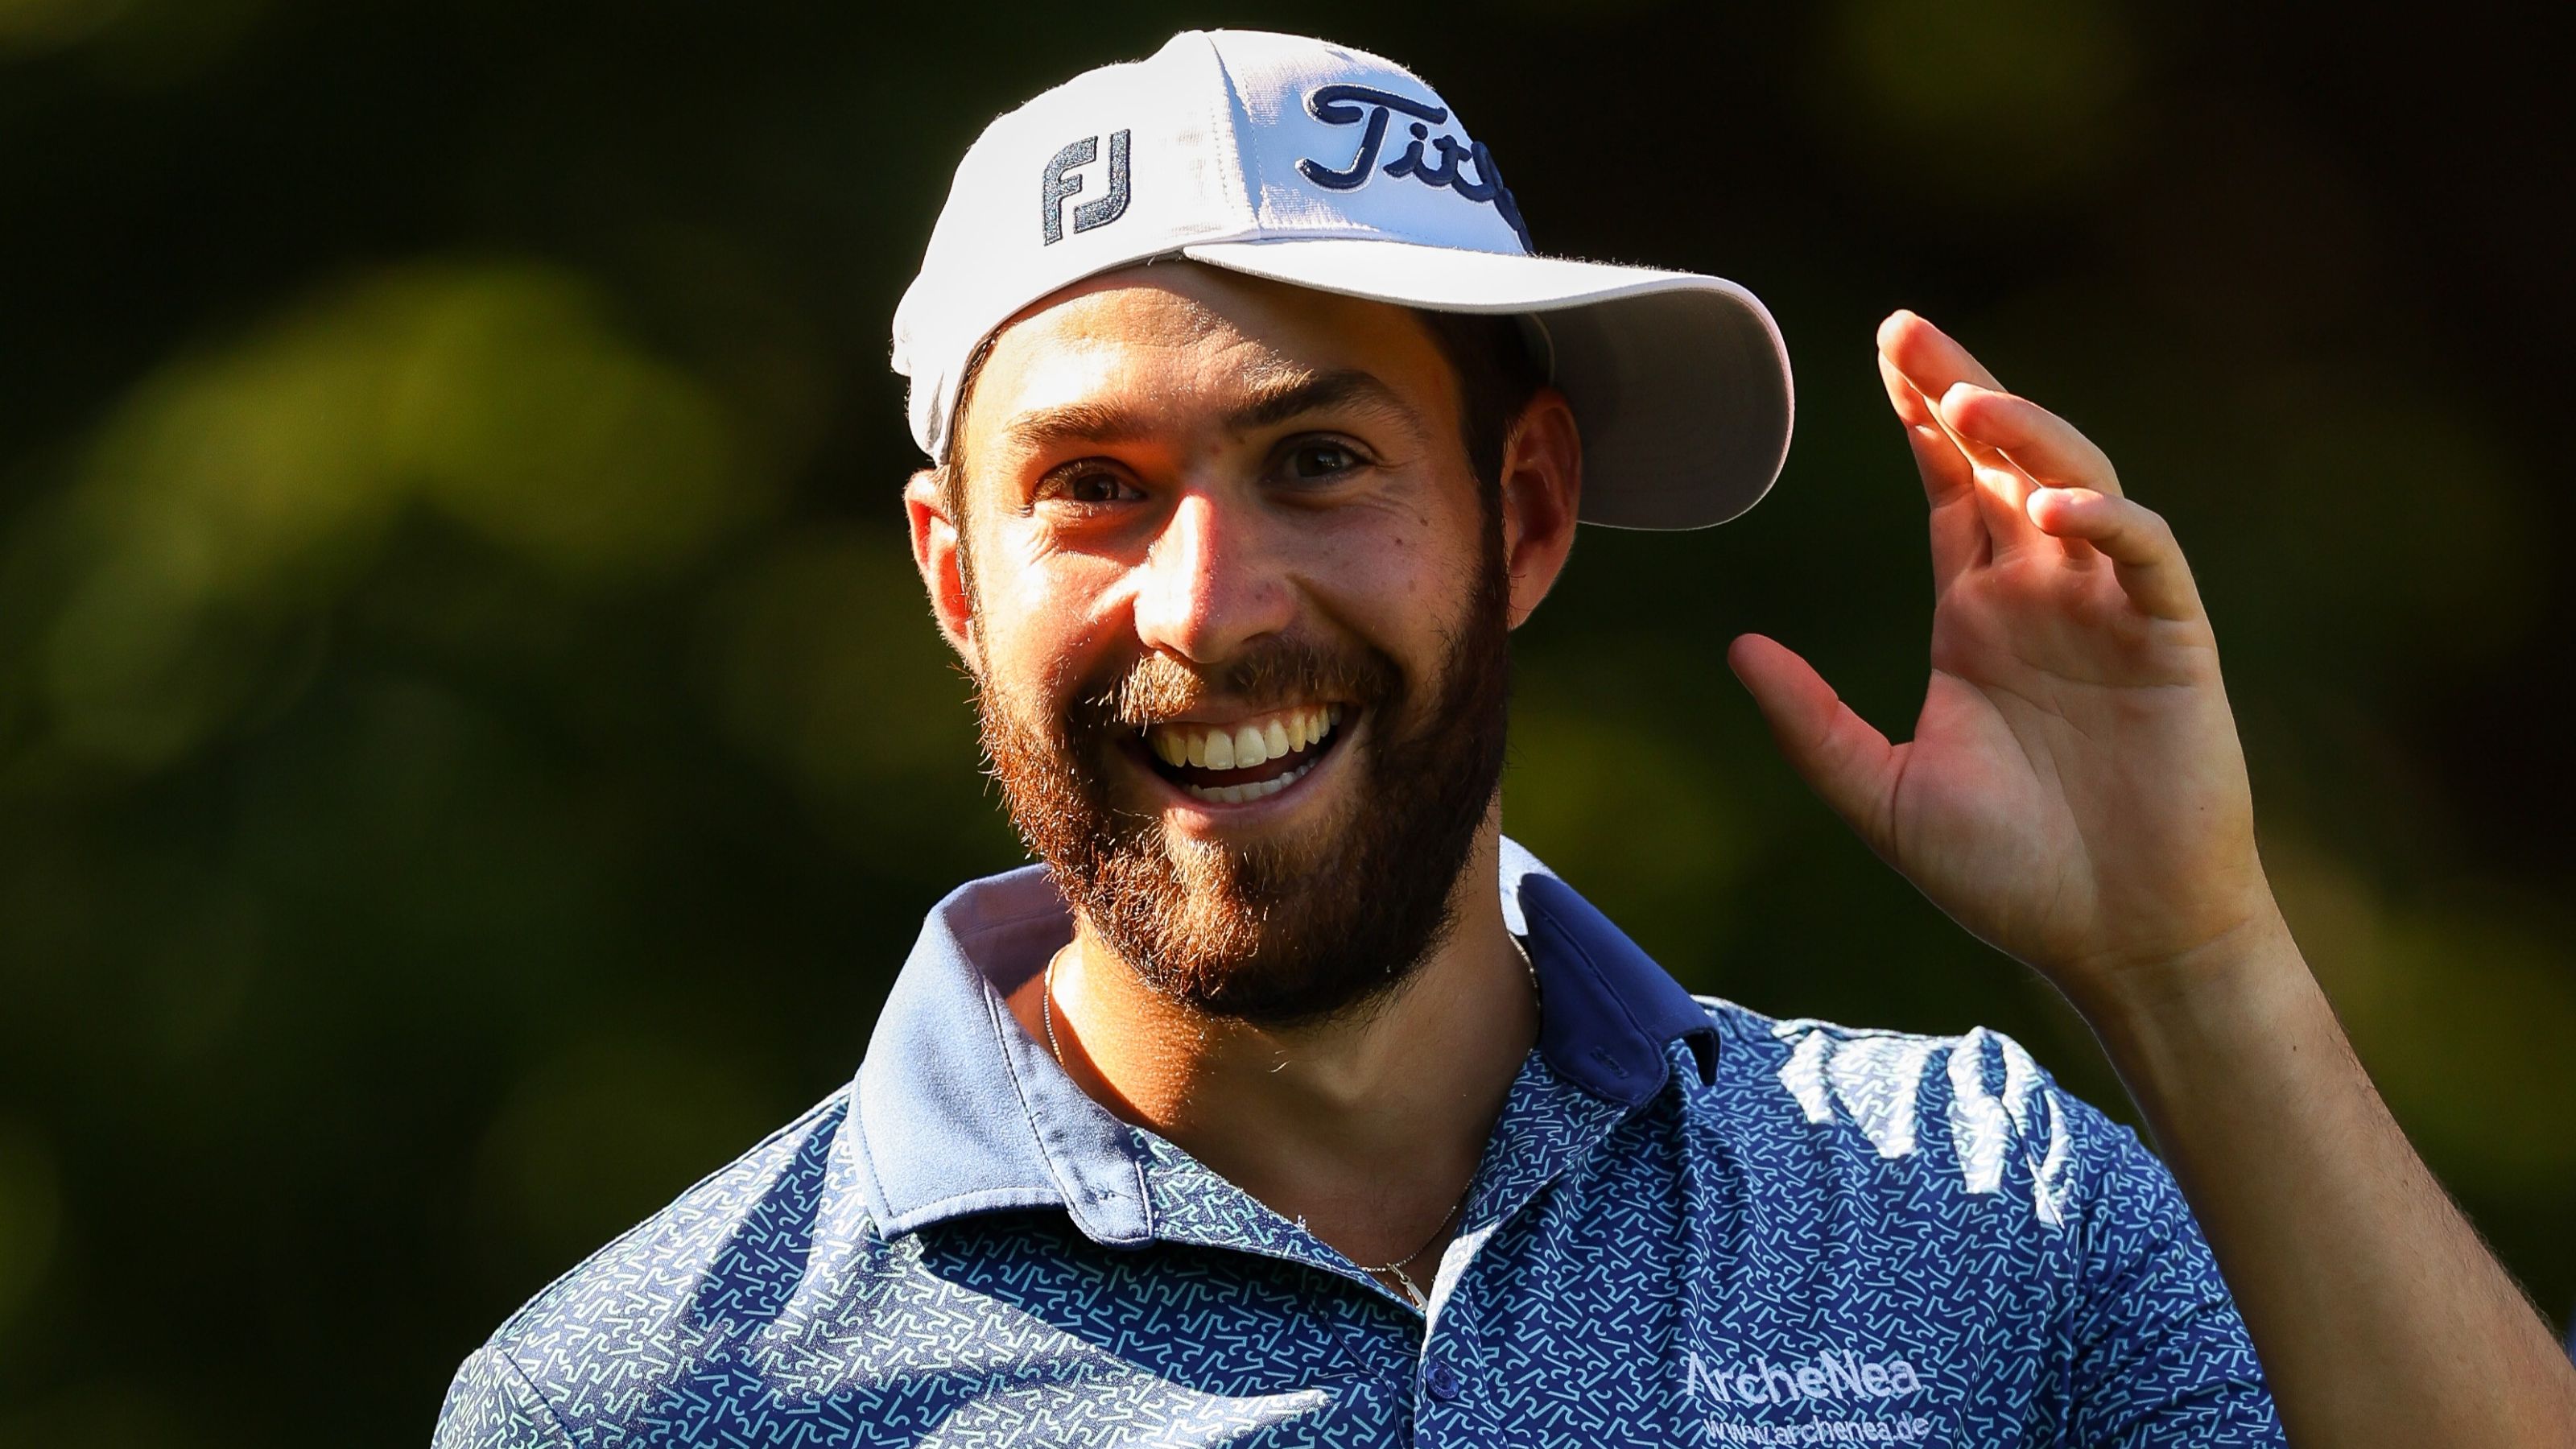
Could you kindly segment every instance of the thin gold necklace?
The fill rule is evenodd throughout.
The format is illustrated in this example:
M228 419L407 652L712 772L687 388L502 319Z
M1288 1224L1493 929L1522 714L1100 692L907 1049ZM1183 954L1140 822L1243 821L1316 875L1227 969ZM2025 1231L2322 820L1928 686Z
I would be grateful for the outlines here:
M1377 1266L1362 1265L1345 1258L1371 1277L1393 1276L1414 1308L1421 1312L1428 1309L1428 1294L1405 1269L1438 1243L1465 1207L1475 1182L1471 1173L1470 1181L1433 1231L1414 1252L1392 1262ZM1071 949L1071 942L1051 955L1042 972L1042 1025L1050 1051L1058 1066L1069 1073L1054 1024L1052 983L1055 969L1065 950ZM1519 938L1506 935L1520 955L1534 996L1544 1004L1533 961Z
M1417 1310L1427 1311L1428 1299L1425 1290L1405 1271L1405 1267L1429 1251L1433 1244L1438 1242L1463 1209L1473 1185L1472 1175L1467 1189L1453 1205L1429 1238L1411 1254L1402 1259L1383 1265L1357 1265L1372 1276L1392 1275L1401 1286L1406 1296Z

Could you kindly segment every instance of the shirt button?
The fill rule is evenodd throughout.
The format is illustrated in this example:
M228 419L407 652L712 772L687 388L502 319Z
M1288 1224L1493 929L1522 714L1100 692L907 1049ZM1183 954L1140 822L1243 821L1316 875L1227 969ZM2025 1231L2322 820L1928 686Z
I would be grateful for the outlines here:
M1438 1360L1430 1360L1424 1365L1421 1375L1424 1388L1436 1400L1444 1403L1454 1401L1463 1393L1464 1384L1457 1372L1446 1363Z

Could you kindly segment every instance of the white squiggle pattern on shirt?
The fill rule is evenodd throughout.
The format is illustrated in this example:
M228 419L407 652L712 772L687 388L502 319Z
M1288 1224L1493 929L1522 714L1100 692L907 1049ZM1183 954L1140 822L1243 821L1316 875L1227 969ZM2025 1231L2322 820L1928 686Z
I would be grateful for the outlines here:
M1918 1146L1920 1093L1924 1074L1935 1055L1946 1055L1945 1074L1951 1089L1946 1121L1966 1192L1993 1194L2002 1188L2008 1153L2017 1145L2032 1161L2034 1213L2046 1226L2063 1227L2070 1191L2071 1148L2061 1108L2029 1054L2010 1038L1979 1028L1961 1037L1943 1038L1890 1033L1846 1034L1809 1019L1780 1022L1773 1033L1792 1047L1777 1075L1810 1123L1825 1124L1846 1116L1884 1160L1911 1156ZM2004 1073L2000 1096L1987 1086L1990 1055L1999 1057Z

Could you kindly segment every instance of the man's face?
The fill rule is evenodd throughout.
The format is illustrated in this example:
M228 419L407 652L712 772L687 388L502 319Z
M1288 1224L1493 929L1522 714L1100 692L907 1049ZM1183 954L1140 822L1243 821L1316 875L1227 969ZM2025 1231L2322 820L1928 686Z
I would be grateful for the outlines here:
M1034 308L1000 333L976 380L952 460L984 744L1017 825L1092 927L1162 993L1210 1012L1273 1022L1331 1013L1399 982L1442 936L1459 873L1490 810L1502 763L1509 623L1502 515L1472 473L1462 441L1455 373L1426 329L1405 309L1280 286L1192 265L1163 264L1099 278Z

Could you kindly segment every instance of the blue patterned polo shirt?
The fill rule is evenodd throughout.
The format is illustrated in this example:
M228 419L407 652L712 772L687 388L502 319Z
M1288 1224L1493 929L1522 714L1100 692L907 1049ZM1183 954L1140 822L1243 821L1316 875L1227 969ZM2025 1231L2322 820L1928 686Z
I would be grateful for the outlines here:
M2282 1435L2240 1317L2170 1176L2130 1133L2060 1091L2016 1043L1986 1031L1941 1039L1778 1019L1688 994L1576 893L1506 841L1502 901L1541 978L1542 1037L1516 1076L1423 1312L1157 1135L1125 1125L1078 1090L1002 1004L1071 932L1065 906L1040 867L970 883L936 907L888 1000L855 1081L546 1288L462 1365L435 1430L438 1449L556 1446L1063 1446L2278 1445Z

